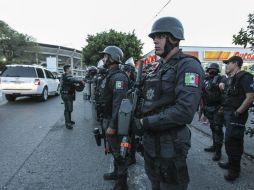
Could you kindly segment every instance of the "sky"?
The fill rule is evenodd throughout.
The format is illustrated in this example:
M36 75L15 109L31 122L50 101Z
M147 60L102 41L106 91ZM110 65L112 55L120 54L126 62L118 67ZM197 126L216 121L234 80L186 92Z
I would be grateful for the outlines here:
M19 32L29 35L35 38L37 42L63 46L73 48L80 50L87 45L86 38L88 34L93 35L111 29L128 33L134 30L138 38L144 43L143 52L145 54L154 48L153 42L148 36L154 21L163 16L172 16L177 18L182 22L184 29L185 40L181 41L180 45L185 46L233 47L232 40L232 36L240 31L241 28L246 28L247 24L248 14L254 13L254 0L170 0L131 0L37 0L0 0L0 19L7 23L11 27ZM168 3L167 7L163 7Z

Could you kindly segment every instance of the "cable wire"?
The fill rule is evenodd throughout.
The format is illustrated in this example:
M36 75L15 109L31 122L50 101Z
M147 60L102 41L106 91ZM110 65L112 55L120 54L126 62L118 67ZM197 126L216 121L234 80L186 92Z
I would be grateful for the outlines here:
M166 6L173 0L169 0L158 12L153 18L153 19L157 17L163 10L165 7L166 9Z

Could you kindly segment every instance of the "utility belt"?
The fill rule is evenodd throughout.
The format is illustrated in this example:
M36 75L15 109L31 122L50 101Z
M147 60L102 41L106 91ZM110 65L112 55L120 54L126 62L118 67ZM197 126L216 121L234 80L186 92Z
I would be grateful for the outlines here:
M173 133L177 133L178 130L183 128L187 126L185 125L180 125L174 124L169 124L172 126L169 129L161 130L160 131L150 130L149 129L145 130L145 133L149 135L149 136L166 135L172 135Z
M61 91L61 94L72 94L68 91Z

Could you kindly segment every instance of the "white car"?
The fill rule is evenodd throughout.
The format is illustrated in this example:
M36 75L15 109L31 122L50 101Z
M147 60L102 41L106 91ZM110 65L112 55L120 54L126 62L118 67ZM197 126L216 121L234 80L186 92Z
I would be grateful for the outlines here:
M0 76L0 88L5 95L8 101L15 101L16 97L25 96L35 96L39 97L39 100L43 101L47 100L49 95L60 95L60 83L58 79L48 70L40 66L34 65L6 65L2 72Z

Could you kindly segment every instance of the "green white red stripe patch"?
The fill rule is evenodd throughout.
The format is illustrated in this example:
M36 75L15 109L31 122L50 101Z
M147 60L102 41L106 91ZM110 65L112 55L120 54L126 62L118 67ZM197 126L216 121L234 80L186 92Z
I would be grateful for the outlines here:
M124 89L125 85L123 81L116 81L115 85L115 89Z
M198 87L199 85L200 76L196 73L185 73L184 80L184 85L187 86Z

